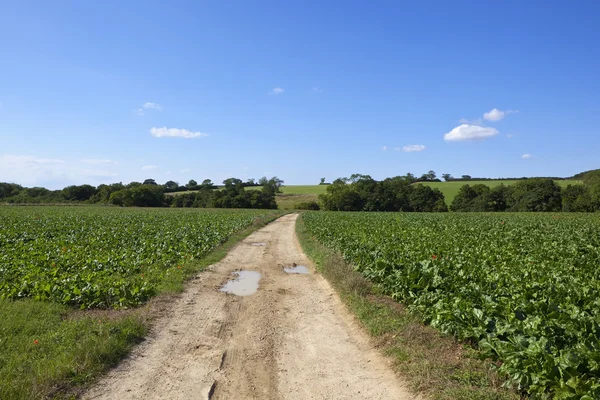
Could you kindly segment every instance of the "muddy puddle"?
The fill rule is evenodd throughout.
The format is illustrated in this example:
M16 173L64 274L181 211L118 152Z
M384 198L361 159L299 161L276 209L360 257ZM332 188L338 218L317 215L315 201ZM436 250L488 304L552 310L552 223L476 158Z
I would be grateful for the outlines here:
M288 268L284 268L285 273L296 274L310 274L310 272L306 266L299 265L293 264L293 266Z
M239 296L246 296L254 294L258 290L259 282L261 275L259 272L253 271L243 271L234 272L238 276L234 279L229 280L226 284L222 286L219 290L226 293L230 293Z

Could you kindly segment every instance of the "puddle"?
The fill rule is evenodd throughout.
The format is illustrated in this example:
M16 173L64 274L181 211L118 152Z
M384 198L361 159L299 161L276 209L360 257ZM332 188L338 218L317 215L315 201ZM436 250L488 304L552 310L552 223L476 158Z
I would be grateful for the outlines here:
M310 272L307 267L300 265L293 264L293 267L291 268L284 268L284 270L286 273L297 274L310 274Z
M259 272L253 271L239 271L234 273L238 276L237 277L228 281L224 286L219 289L220 291L233 294L239 296L247 296L253 294L258 290L259 282L261 275Z
M254 243L249 243L253 246L266 246L266 243L264 242L252 242Z

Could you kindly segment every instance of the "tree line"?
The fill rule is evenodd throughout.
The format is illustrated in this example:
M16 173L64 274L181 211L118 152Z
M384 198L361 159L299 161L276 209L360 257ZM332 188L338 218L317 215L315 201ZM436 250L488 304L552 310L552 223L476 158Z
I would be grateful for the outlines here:
M519 181L509 186L501 185L492 188L483 184L467 185L462 186L450 205L450 210L458 212L481 211L550 212L592 212L600 210L600 173L590 175L583 180L583 184L575 184L561 188L554 180L545 178L532 178Z
M437 189L433 189L428 186L420 184L412 184L416 181L412 175L399 176L378 181L374 180L370 175L354 174L347 178L339 178L326 188L326 193L318 196L324 210L337 211L394 211L417 212L443 212L448 211L443 194Z
M326 193L319 196L319 203L313 202L301 204L303 209L343 211L394 211L417 212L464 212L479 211L484 212L503 211L590 212L600 210L600 170L585 171L573 177L584 182L562 188L551 178L531 178L520 180L511 185L501 185L491 188L485 184L463 185L448 209L443 194L438 190L419 183L424 181L431 182L439 181L432 170L418 178L413 173L377 181L368 175L354 174L347 178L340 178L327 185ZM226 179L220 188L208 179L199 183L191 179L184 187L171 180L160 186L152 179L127 184L115 183L96 187L89 185L72 185L60 190L50 190L40 187L28 188L12 183L0 183L0 201L14 204L39 203L73 203L110 204L120 206L155 207L265 208L276 208L275 195L280 192L283 181L277 177L269 178L263 177L257 181L253 179L245 181L235 178ZM245 187L262 186L261 190L245 190ZM165 194L171 192L182 192L185 187L185 193L170 196ZM324 177L320 183L326 184Z
M405 175L377 181L368 175L354 174L348 178L340 178L327 187L326 193L318 196L323 210L338 211L393 211L416 212L495 212L507 211L520 212L591 212L600 210L600 170L595 170L576 177L584 183L569 185L562 188L551 178L531 178L520 180L511 185L501 185L491 188L485 184L463 185L448 209L443 194L438 190L419 183L426 179L418 179L410 173ZM435 181L435 174L430 171L427 181Z
M223 208L277 208L275 201L275 194L279 192L284 181L276 177L270 178L263 177L257 181L249 180L245 182L236 178L230 178L223 181L223 186L219 187L206 178L199 186L193 179L185 187L189 193L169 196L165 193L181 191L172 189L179 186L176 182L170 181L161 186L152 179L147 179L143 182L132 182L126 185L122 183L102 184L97 187L87 184L69 186L59 190L51 190L41 187L27 188L17 184L0 182L0 202L15 204L48 204L71 203L100 204L110 204L118 206L153 207L200 207ZM258 186L262 186L261 190L244 190L249 186Z

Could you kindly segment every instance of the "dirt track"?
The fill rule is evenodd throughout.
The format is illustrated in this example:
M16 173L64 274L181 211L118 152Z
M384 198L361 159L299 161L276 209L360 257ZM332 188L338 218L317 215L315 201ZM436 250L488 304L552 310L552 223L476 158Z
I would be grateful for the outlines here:
M220 262L191 282L168 316L159 321L147 341L137 348L132 356L112 371L85 395L86 399L386 399L415 399L389 368L388 363L371 345L367 336L355 323L326 280L317 274L303 275L285 273L282 268L295 264L311 266L310 262L300 249L294 230L296 215L287 215L251 235L238 245ZM253 295L241 297L219 292L218 288L238 269L257 271L262 274L259 290Z

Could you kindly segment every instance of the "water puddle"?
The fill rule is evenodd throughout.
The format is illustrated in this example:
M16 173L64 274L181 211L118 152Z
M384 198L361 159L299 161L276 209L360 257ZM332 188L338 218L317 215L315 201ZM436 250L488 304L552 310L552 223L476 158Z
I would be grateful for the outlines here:
M259 272L253 271L239 271L234 273L238 276L237 277L228 281L224 286L219 289L220 291L233 294L239 296L246 296L254 294L258 290L259 282L261 275Z
M300 265L292 264L294 265L290 268L284 268L284 270L286 273L295 274L310 274L310 272L307 267Z
M255 246L266 246L266 243L264 242L252 242L254 243L250 243L250 245Z

